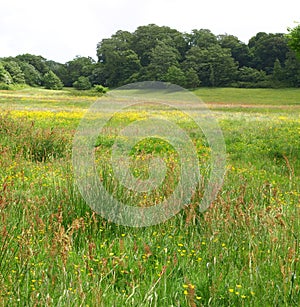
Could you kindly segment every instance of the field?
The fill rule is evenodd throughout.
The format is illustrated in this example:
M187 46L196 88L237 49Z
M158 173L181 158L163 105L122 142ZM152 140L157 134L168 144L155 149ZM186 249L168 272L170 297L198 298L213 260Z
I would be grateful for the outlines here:
M300 255L300 89L198 89L194 93L206 103L223 131L226 147L226 172L223 186L208 210L201 212L197 210L201 196L201 188L192 198L192 202L178 214L164 223L148 227L130 227L114 224L94 213L83 199L75 183L72 167L72 139L82 117L90 106L98 97L80 94L70 90L54 91L30 88L13 91L0 91L0 299L0 306L212 306L299 306L300 302ZM165 143L154 140L151 144L142 143L136 149L136 176L147 176L147 167L137 161L161 155L168 161L169 174L161 193L171 193L177 180L171 180L172 171L176 174L176 152ZM209 168L210 150L201 133L182 118L180 122L195 143L205 179ZM112 178L107 158L101 161L102 179L111 193L121 191ZM166 195L142 194L131 205L147 206ZM132 122L140 117L138 111L131 111L123 118L118 119L113 124ZM110 154L111 139L106 139L98 144L98 154Z

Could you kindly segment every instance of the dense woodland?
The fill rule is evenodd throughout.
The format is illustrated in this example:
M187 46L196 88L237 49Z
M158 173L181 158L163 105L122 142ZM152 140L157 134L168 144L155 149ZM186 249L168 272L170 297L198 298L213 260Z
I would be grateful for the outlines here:
M0 86L3 90L13 84L26 84L32 86L43 86L50 89L60 89L64 86L69 87L74 87L81 90L89 89L96 85L100 85L113 88L132 82L153 80L170 82L188 88L195 88L200 86L217 87L300 87L300 62L288 41L288 35L281 33L270 33L258 32L247 44L230 34L215 35L208 29L193 30L189 33L182 33L169 27L152 24L138 27L135 32L118 31L109 38L101 40L97 45L97 61L90 57L78 57L63 64L48 60L41 56L26 54L0 59Z

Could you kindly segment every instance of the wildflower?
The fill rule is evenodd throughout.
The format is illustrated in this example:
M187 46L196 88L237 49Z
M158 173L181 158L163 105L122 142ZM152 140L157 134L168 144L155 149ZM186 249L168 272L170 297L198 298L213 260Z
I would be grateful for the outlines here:
M231 293L235 292L234 291L234 289L230 288L229 291Z

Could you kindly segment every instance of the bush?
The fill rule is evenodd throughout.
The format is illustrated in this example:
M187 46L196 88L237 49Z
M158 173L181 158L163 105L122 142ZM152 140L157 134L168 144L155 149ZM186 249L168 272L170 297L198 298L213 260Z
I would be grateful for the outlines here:
M109 88L107 87L105 87L101 85L95 85L94 88L95 91L99 93L104 94L108 92Z
M239 69L238 76L238 81L240 81L246 83L256 83L267 80L267 76L265 72L260 70L255 69L250 67L243 67Z
M63 88L63 84L59 78L54 72L50 71L44 75L44 85L46 89L48 89L59 90Z
M77 89L78 90L87 90L91 88L92 86L90 82L88 77L86 77L82 76L78 78L78 80L73 83L73 87Z
M10 90L11 88L9 87L11 86L5 83L0 83L0 90Z

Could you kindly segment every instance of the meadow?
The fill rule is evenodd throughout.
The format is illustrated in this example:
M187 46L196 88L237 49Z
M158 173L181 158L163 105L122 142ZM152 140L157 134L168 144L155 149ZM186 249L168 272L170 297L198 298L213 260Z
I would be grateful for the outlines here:
M193 197L191 203L178 214L164 223L142 228L121 226L108 221L93 212L83 199L74 181L72 166L72 140L82 117L97 97L88 92L82 93L67 89L60 91L27 88L11 91L0 91L0 301L0 306L207 306L296 306L300 305L299 265L300 245L300 89L259 89L201 88L194 91L208 106L223 131L226 147L226 172L223 186L208 210L201 212L197 211L202 191ZM133 205L146 206L164 197L164 193L171 193L177 180L170 180L172 172L176 174L176 152L165 143L154 140L149 143L141 143L135 148L137 176L147 175L138 161L157 155L165 156L170 170L166 186L158 194L137 196ZM195 144L204 175L210 154L208 144L204 141L198 142L202 135L181 118L181 123ZM101 161L102 179L112 193L116 184L110 176L107 158ZM108 139L98 143L99 153L109 154L112 141ZM125 115L125 123L140 118L137 110Z

